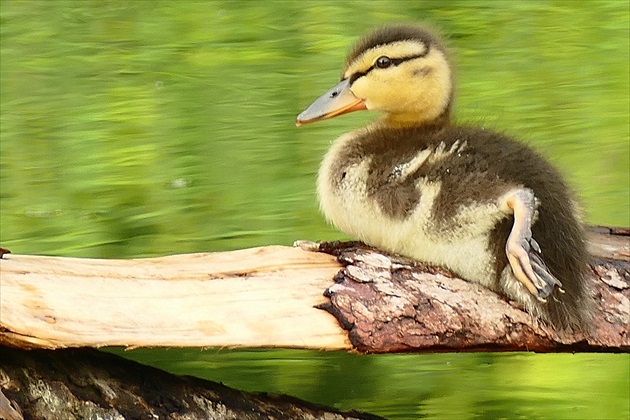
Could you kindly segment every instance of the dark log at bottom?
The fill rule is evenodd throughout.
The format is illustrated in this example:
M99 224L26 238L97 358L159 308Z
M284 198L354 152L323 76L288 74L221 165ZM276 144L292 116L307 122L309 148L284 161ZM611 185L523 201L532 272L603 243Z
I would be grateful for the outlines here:
M18 419L81 419L85 418L116 419L185 419L195 418L222 419L381 419L376 416L355 412L344 413L286 396L276 396L238 391L220 384L188 376L178 376L110 354L87 348L58 350L22 350L0 346L0 418L9 420Z

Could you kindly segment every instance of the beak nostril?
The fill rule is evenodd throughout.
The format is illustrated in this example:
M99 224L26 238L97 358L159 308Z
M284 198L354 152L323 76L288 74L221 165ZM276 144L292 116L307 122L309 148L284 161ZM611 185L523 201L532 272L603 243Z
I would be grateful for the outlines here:
M338 96L339 94L339 92L337 91L333 91L330 96L332 98L334 98Z

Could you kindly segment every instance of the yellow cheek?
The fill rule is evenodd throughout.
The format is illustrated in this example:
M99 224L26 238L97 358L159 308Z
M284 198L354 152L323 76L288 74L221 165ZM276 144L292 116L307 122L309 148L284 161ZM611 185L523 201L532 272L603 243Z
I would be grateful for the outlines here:
M418 89L410 90L410 86L404 82L409 80L408 76L403 75L401 70L397 69L391 69L394 71L385 71L378 73L374 71L368 75L355 81L351 89L355 96L365 100L368 109L394 112L403 111L409 107L409 102L419 93Z
M359 78L351 85L350 89L353 94L359 98L366 100L367 100L369 95L367 95L368 91L368 82L367 84L365 78Z

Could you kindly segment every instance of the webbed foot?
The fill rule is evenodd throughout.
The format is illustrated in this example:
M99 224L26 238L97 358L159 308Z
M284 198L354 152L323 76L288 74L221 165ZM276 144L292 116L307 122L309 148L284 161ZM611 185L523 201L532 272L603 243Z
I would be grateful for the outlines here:
M555 286L562 287L560 281L551 273L541 257L542 252L540 246L532 236L531 228L534 218L536 203L533 193L529 190L518 190L507 197L506 205L513 210L514 218L514 223L506 244L506 253L514 275L534 296L543 302L553 291Z

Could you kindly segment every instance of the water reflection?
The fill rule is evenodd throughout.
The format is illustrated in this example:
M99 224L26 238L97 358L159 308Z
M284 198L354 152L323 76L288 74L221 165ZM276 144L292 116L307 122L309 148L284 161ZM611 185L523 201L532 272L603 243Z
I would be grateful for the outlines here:
M565 418L569 419L620 418L629 411L627 397L630 393L627 368L630 364L630 355L564 354L491 354L352 355L340 352L324 352L285 350L160 350L142 349L126 352L109 350L129 358L159 366L173 373L201 377L244 390L287 394L343 409L358 409L378 414L391 419L432 418Z

